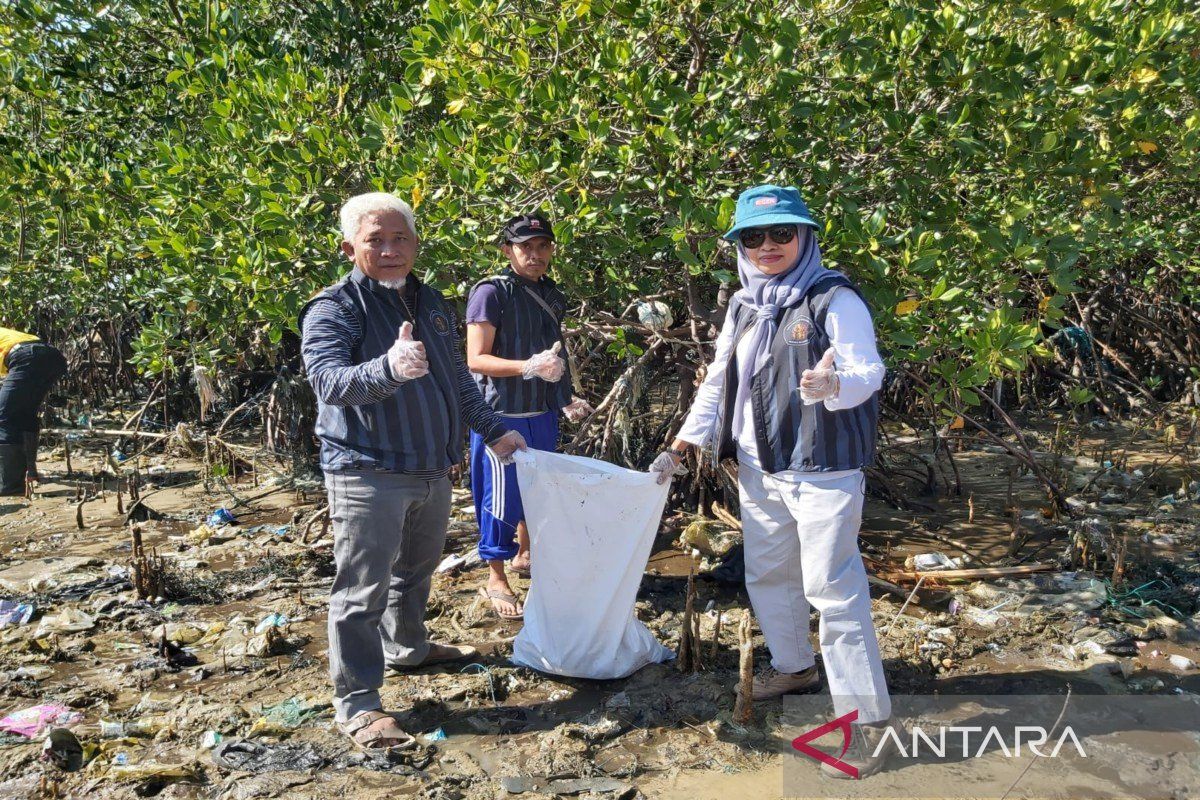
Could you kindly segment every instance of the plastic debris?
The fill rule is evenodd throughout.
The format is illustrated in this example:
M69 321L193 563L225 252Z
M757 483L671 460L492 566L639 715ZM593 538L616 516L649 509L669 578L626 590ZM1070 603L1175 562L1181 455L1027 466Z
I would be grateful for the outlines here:
M114 739L132 737L152 737L166 727L166 722L158 718L147 718L145 719L125 722L100 720L100 736L104 739Z
M311 743L266 745L254 741L239 739L229 739L218 744L210 753L214 763L228 770L258 773L315 769L324 765L326 760Z
M639 322L648 327L653 331L659 332L670 328L673 322L673 315L668 305L661 301L639 301L635 307Z
M237 519L233 513L224 507L214 510L207 519L207 524L211 527L218 527L222 525L230 525L237 524Z
M75 734L66 728L57 727L51 728L43 744L41 759L64 771L71 772L77 771L83 767L84 758L83 748Z
M450 555L443 559L436 568L436 572L440 574L452 572L461 568L470 566L482 562L477 550L473 548L467 552L462 554Z
M726 530L719 524L706 519L697 519L685 527L681 533L678 542L680 547L693 549L706 556L713 557L721 557L730 551L740 538L738 534Z
M166 465L154 465L149 467L147 471L149 475L162 475L167 473L168 469Z
M210 730L205 732L201 738L200 746L202 749L211 750L224 740L223 735L216 731Z
M270 628L282 628L288 624L289 618L284 614L277 612L273 612L262 619L257 625L254 630L256 634L261 634Z
M918 571L934 571L946 569L955 569L960 567L959 563L940 552L918 554L905 560L906 568L914 569Z
M0 730L31 738L38 736L47 728L69 726L82 721L83 715L60 704L48 703L34 706L11 713L0 719Z
M1187 671L1196 669L1196 662L1189 658L1180 654L1173 654L1168 659L1172 666L1182 671Z
M81 610L68 608L55 615L42 618L34 634L36 638L42 638L48 635L76 633L89 630L96 626L96 622L94 618Z
M263 735L278 736L286 736L308 720L318 716L326 709L330 707L330 701L313 696L297 696L263 709L262 714L254 723L248 733L249 736Z
M22 603L3 599L0 603L0 628L4 628L11 624L20 626L28 623L32 617L36 607L32 604Z
M447 736L443 728L440 727L435 730L427 734L422 738L429 742L441 741L445 740Z
M120 764L115 759L108 771L108 776L116 780L143 780L147 779L186 780L194 780L198 778L200 772L195 764L179 764L175 765L152 762L146 762L138 764L128 764L128 758L122 753L125 758Z

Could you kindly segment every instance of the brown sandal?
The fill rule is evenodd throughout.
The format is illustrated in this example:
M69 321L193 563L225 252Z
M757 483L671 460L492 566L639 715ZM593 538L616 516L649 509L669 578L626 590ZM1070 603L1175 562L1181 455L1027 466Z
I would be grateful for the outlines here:
M498 600L510 603L515 608L519 608L520 602L516 596L499 590L489 590L484 587L480 587L478 591L479 595L490 601L494 601ZM494 602L492 602L492 610L500 619L510 621L523 619L523 611L518 611L514 614L506 614L501 612Z
M396 723L395 718L379 709L360 713L346 723L339 723L338 728L359 748L366 751L395 749L406 750L416 746L416 739L402 730ZM366 730L376 723L386 719L391 723L381 729ZM384 744L390 741L394 744Z

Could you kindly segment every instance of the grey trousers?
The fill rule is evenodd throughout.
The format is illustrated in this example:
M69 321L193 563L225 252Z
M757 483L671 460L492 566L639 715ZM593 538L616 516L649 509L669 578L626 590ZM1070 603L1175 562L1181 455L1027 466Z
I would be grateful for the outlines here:
M337 721L345 722L361 712L382 709L379 693L386 665L412 665L423 661L429 650L424 620L432 576L443 550L450 512L451 486L448 478L426 480L396 473L347 471L326 473L337 572L331 592L328 617L329 662Z

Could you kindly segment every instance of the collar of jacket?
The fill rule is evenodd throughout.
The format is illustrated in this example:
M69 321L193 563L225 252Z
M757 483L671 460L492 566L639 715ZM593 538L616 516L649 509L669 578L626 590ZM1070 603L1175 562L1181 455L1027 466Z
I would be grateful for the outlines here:
M551 287L555 285L554 281L549 277L548 273L543 275L538 281L532 281L520 275L510 266L506 269L504 274L513 279L520 285L524 285L541 290Z
M388 289L374 279L368 276L355 265L350 274L350 279L378 295L389 298L394 298L394 290ZM406 297L413 297L422 285L419 277L414 271L410 271L404 290Z

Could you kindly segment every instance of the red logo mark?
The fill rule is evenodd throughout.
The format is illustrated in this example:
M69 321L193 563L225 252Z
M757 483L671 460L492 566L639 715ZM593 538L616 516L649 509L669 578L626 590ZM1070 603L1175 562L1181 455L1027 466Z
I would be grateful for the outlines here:
M530 221L530 227L537 229L541 227L541 222L535 219Z
M850 724L858 718L858 710L856 709L825 724L804 733L792 741L793 748L850 776L855 779L859 779L859 770L841 760L847 751L850 744L852 735ZM843 745L840 753L835 757L825 753L807 744L834 730L840 730L843 737Z
M772 196L764 196L766 197L761 197L755 200L754 204L757 206L770 206L778 203L778 199Z

